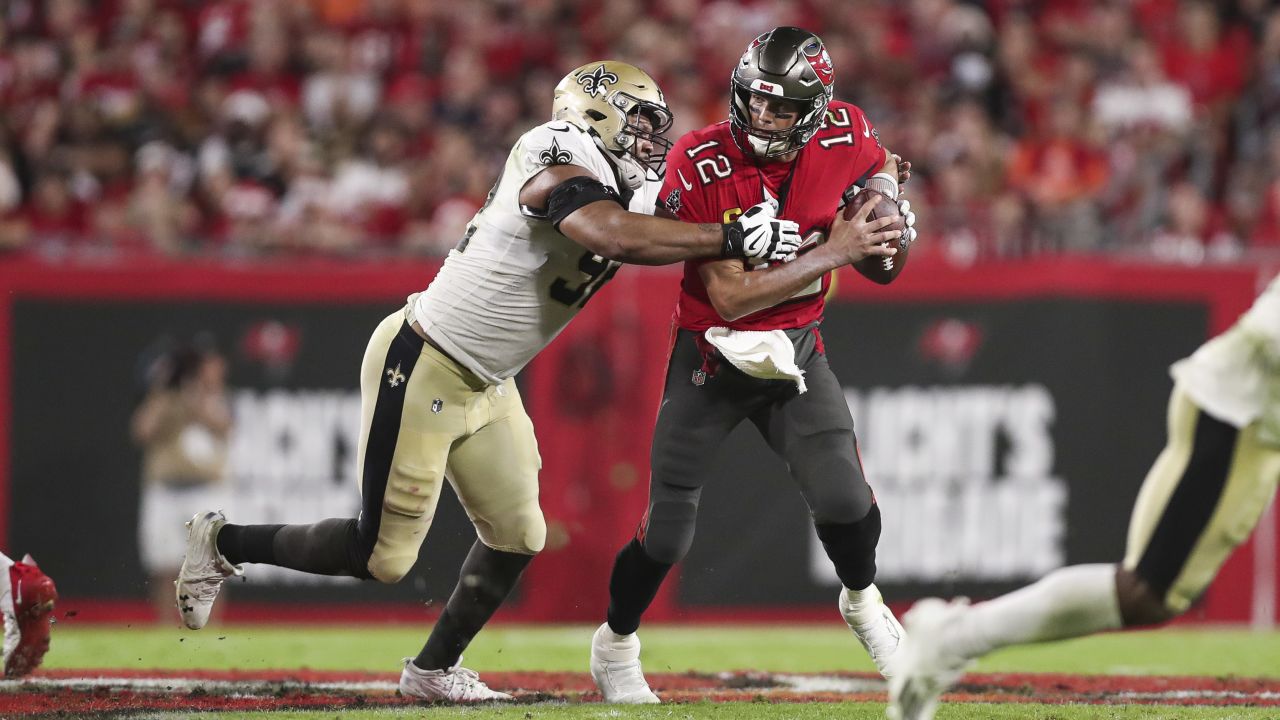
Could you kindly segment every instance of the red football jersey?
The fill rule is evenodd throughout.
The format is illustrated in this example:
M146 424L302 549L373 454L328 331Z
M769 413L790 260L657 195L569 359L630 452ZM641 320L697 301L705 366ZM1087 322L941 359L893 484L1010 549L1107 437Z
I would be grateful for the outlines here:
M842 192L854 182L861 183L881 168L888 157L875 130L858 107L842 101L832 101L822 127L791 162L764 161L742 153L732 138L727 120L684 135L671 149L660 199L680 220L697 223L728 223L746 210L764 200L766 191L780 203L779 217L797 222L802 238L815 231L829 233ZM711 303L697 268L710 259L686 262L675 318L678 327L698 331L718 326L741 330L769 330L801 327L821 319L830 274L792 298L729 323L719 316Z

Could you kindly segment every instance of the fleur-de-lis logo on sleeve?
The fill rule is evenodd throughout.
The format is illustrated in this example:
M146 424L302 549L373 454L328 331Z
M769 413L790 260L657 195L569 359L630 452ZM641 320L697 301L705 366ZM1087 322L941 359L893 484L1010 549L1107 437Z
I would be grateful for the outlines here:
M619 77L606 69L605 65L601 64L592 72L579 75L576 81L583 86L583 91L595 98L599 94L603 94L607 92L607 85L619 82Z
M540 162L545 165L560 165L571 164L573 158L570 152L560 149L556 140L553 140L550 147L542 152L539 156Z
M407 380L406 376L401 371L401 365L398 363L395 368L387 368L384 374L387 376L389 387L396 388Z

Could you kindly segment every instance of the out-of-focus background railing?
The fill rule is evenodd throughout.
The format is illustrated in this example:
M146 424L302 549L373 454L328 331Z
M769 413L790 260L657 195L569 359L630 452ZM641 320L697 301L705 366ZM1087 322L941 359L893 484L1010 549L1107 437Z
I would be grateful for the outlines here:
M750 37L777 24L797 24L822 34L833 57L837 94L864 107L888 146L916 164L911 194L925 239L918 250L963 265L990 258L1100 251L1194 265L1280 256L1280 12L1264 0L1039 0L787 1L675 0L596 2L569 0L446 2L435 0L6 0L0 14L0 249L50 258L144 254L249 257L284 255L444 255L485 196L513 139L549 115L551 89L566 70L594 58L616 57L636 63L658 78L676 115L672 136L726 117L728 74Z

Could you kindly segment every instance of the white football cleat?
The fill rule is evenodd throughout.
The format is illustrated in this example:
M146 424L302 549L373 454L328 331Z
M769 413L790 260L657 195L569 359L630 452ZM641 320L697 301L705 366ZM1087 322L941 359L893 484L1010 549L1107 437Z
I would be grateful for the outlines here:
M606 622L598 628L592 639L590 666L591 674L606 703L623 704L655 704L661 702L657 695L652 691L644 677L639 659L641 647L637 634L617 635Z
M889 680L895 673L898 652L905 634L902 626L884 602L881 594L876 585L872 584L862 591L854 591L842 587L838 603L841 614L857 639L863 645L883 677Z
M228 562L216 548L216 537L219 530L227 522L221 511L205 511L196 514L187 524L188 534L186 551L176 584L176 603L184 624L188 629L202 629L208 621L212 606L226 577L243 575L242 568Z
M908 633L897 663L897 673L889 681L889 704L886 715L893 720L931 720L936 712L941 694L960 679L973 660L947 647L948 630L954 627L969 607L967 597L948 602L933 597L918 601L904 617Z
M403 669L399 684L399 693L405 697L454 703L468 703L513 700L512 695L493 690L480 680L478 674L474 671L461 667L462 658L460 657L457 664L445 670L424 670L413 664L413 658L404 658Z

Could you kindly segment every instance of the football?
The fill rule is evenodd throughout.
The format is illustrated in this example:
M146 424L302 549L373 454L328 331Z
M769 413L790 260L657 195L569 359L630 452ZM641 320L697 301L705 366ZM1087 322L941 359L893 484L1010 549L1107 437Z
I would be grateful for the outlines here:
M868 216L868 221L890 216L897 220L886 229L906 230L905 222L894 200L884 193L870 188L859 190L843 207L843 216L845 220L851 219L863 204L873 199L880 200L871 210ZM908 254L908 245L899 239L892 242L897 243L898 253L892 257L869 256L853 265L862 275L879 284L888 284L898 276L906 262Z

